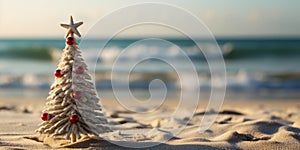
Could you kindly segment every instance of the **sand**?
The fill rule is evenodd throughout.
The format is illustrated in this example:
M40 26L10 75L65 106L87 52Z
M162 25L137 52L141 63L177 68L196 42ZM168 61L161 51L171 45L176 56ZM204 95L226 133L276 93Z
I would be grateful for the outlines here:
M156 110L148 113L135 113L122 108L115 100L103 100L102 102L109 118L109 122L114 130L114 132L103 134L99 137L86 137L74 143L64 140L60 137L54 138L39 137L35 130L41 121L40 116L45 101L41 98L32 99L0 98L0 149L49 149L56 148L67 149L72 148L95 149L126 149L122 146L134 147L151 146L147 149L290 149L300 149L300 100L226 100L217 118L209 129L202 133L199 133L199 125L205 113L204 109L207 103L202 100L192 118L181 118L169 117L176 108L178 101L169 100ZM173 134L173 129L182 128L183 130L178 134ZM143 110L147 111L147 108L138 106L136 110ZM184 124L189 120L188 125ZM216 114L211 112L210 115Z

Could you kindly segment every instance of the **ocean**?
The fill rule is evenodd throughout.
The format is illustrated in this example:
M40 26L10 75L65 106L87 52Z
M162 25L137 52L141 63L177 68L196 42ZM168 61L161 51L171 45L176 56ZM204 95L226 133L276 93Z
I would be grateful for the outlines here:
M160 60L152 59L143 61L134 66L139 59L149 56L154 58L159 57L178 65L181 71L189 73L189 64L183 61L182 55L174 50L174 46L180 47L192 62L197 71L203 98L209 95L211 86L210 79L210 69L207 63L207 59L193 41L188 39L174 38L163 38L173 44L158 44L154 41L142 42L138 43L139 39L111 39L100 55L98 47L102 40L92 39L86 41L85 47L80 47L87 63L91 67L95 67L95 80L97 91L108 91L101 95L110 95L112 88L110 74L116 57L122 64L116 67L116 72L122 76L128 70L132 69L129 87L134 91L140 91L139 96L144 97L149 97L148 87L151 80L158 78L163 81L171 97L177 94L181 88L176 71L169 65ZM218 38L217 42L222 51L225 62L227 74L226 98L249 99L253 98L270 99L295 99L300 98L300 39L296 38ZM53 73L56 68L59 59L65 44L64 39L0 39L0 96L4 97L23 96L27 97L38 96L47 96L50 84L54 81ZM126 88L123 82L116 82L119 89ZM129 45L128 52L120 57L118 57ZM187 86L194 81L185 81ZM93 61L97 59L97 64ZM202 43L206 45L205 40Z

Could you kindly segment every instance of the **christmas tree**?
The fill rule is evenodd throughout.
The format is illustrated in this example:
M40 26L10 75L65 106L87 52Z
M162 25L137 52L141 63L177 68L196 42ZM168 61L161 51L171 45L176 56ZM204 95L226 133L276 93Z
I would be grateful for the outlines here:
M87 66L84 62L74 36L75 33L79 38L81 36L77 29L84 22L79 22L74 24L72 16L70 18L70 24L61 24L61 26L67 29L66 40L66 46L62 57L55 72L55 81L51 86L45 109L41 117L43 121L37 131L42 134L48 136L60 136L65 135L65 139L71 139L72 143L81 138L81 135L87 135L91 134L97 136L102 133L111 131L108 126L106 118L102 111L102 107L98 104L99 100L96 94L96 92L90 76L87 71Z

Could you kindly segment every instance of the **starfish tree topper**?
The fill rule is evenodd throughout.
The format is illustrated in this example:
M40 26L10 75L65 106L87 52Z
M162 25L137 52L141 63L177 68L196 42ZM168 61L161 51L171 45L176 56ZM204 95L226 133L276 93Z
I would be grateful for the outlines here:
M83 24L83 22L79 22L74 24L73 18L74 17L70 16L70 23L68 24L60 24L61 26L67 29L66 36L65 35L66 39L69 35L73 36L74 32L78 37L82 37L81 36L78 30L77 29L79 26Z

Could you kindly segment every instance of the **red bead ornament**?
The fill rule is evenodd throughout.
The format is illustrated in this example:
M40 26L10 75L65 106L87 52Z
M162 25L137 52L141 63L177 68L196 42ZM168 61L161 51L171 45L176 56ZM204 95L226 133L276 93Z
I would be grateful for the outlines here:
M54 74L56 74L54 75L58 78L60 78L64 75L61 73L61 70L57 69Z
M82 97L82 92L78 91L74 91L72 95L73 95L73 98L78 99Z
M70 122L72 123L74 123L78 122L79 118L76 114L70 116Z
M48 121L49 119L49 114L46 112L45 112L41 115L41 119L44 121Z
M81 66L80 66L76 69L76 73L81 74L84 72L84 68Z
M66 43L69 45L73 45L75 43L75 39L72 37L68 37Z
M50 90L54 90L55 87L50 87Z

